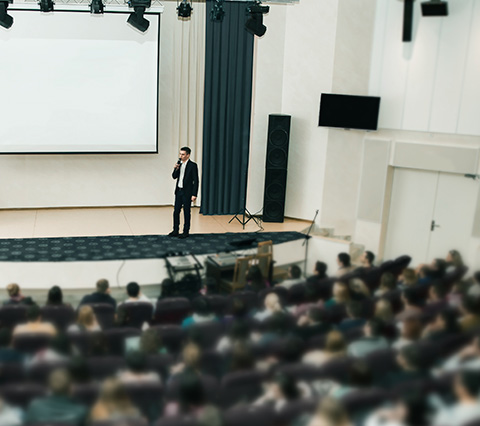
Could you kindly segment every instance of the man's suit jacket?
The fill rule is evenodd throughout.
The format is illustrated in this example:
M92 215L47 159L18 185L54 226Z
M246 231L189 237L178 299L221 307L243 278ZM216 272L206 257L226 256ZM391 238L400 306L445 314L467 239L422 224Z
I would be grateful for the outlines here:
M189 198L192 196L197 196L199 184L198 172L198 168L197 164L190 160L186 163L186 167L183 182L183 189L187 197ZM172 174L172 178L177 180L175 190L175 195L178 190L178 182L180 175L180 171L181 167L174 169Z

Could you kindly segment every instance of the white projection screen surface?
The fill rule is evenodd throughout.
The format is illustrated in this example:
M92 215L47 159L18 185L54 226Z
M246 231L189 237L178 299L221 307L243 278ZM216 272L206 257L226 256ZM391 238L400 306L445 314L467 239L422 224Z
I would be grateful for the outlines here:
M150 22L149 30L142 34L126 23L127 13L106 13L102 15L93 15L89 13L62 11L44 14L39 11L9 10L15 21L9 30L0 29L0 81L2 86L0 101L0 154L63 153L158 153L158 87L160 14L145 15Z

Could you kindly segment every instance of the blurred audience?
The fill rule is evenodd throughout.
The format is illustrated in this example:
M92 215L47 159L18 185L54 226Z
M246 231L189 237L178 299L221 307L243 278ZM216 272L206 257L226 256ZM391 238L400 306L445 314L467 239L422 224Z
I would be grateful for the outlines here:
M115 308L117 304L116 300L110 295L111 290L110 289L108 280L104 279L101 279L96 282L96 291L90 294L83 297L79 305L103 303L110 304Z
M83 305L78 309L77 318L77 322L69 326L67 332L84 332L86 331L91 332L101 331L101 328L97 321L94 311L90 305Z
M13 331L13 335L14 337L21 334L45 334L53 336L57 334L57 330L51 323L47 322L42 322L41 311L38 305L32 305L28 307L26 315L27 321L25 324L20 324L15 327Z
M20 288L18 284L14 283L7 285L7 291L9 298L8 300L4 301L4 305L19 304L31 305L34 304L34 303L31 297L27 297L23 295Z
M342 334L338 331L330 331L326 336L325 348L322 350L312 350L306 353L303 357L302 362L304 363L313 365L318 367L323 365L328 362L334 359L346 356L347 351L347 347L346 342Z

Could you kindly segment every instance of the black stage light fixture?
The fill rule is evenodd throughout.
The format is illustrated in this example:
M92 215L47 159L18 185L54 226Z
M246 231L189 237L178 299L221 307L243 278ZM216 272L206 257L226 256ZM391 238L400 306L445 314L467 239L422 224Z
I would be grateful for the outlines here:
M102 0L92 0L92 1L89 6L91 14L103 14L104 12L104 6L105 6Z
M445 1L435 0L426 1L421 3L422 15L425 16L448 16L448 3Z
M188 0L182 0L182 2L178 5L177 10L178 17L185 18L189 18L193 9L192 6Z
M255 2L247 7L247 13L250 15L245 24L245 29L249 32L257 36L261 37L266 33L267 27L263 23L263 14L269 13L269 6L262 6L260 2Z
M210 14L212 22L213 21L219 22L223 21L225 14L225 12L223 8L223 4L224 0L215 0Z
M8 15L7 11L9 2L11 1L0 1L0 26L5 27L3 28L9 29L13 24L14 20L12 16Z
M38 4L39 4L41 13L42 12L52 12L54 9L54 4L55 4L53 0L39 0Z
M130 14L129 18L127 19L127 23L128 23L138 30L144 33L148 29L150 22L143 16L147 8L151 7L151 0L130 0L128 3L129 7L133 7L134 13Z

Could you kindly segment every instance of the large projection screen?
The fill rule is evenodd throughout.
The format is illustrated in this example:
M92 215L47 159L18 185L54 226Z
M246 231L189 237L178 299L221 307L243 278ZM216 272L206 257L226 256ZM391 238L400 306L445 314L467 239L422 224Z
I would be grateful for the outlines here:
M145 17L151 22L147 33L141 33L126 23L128 13L108 13L101 15L79 12L62 11L44 14L39 11L9 10L15 21L9 30L0 29L0 81L1 86L0 109L0 154L64 153L158 153L158 99L160 14L153 14Z

